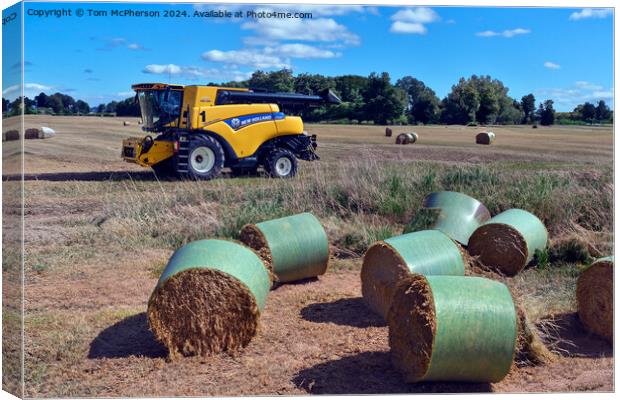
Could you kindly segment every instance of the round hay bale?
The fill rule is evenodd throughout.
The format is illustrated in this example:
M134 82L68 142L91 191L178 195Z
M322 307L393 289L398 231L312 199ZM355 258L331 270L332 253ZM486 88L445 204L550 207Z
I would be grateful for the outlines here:
M387 137L391 137L393 132L392 133L392 129L388 127L386 127L385 132L385 136Z
M139 119L138 122L139 125L142 125L143 123L142 119Z
M432 192L423 199L422 206L422 210L437 210L426 229L435 229L440 231L447 235L452 239L466 246L472 233L484 222L491 218L489 211L481 202L463 193L447 191Z
M482 132L476 135L476 144L480 144L489 145L495 140L495 134L492 132Z
M318 219L310 213L303 213L295 215L263 222L256 224L248 224L241 229L240 236L241 242L258 252L268 266L276 281L281 282L290 282L322 275L326 272L329 260L329 245L327 236L323 227Z
M185 356L200 355L204 356L223 351L232 351L247 345L257 332L260 313L263 309L271 283L269 276L261 260L251 249L236 243L220 240L201 240L184 245L172 255L157 284L149 300L147 314L150 327L157 339L167 346L171 359L181 354Z
M19 131L17 130L9 130L3 134L3 141L10 141L19 140L20 136Z
M533 129L537 129L538 128L538 124L537 126L536 124L532 126Z
M27 139L39 139L40 137L40 133L38 128L30 128L25 130L24 138Z
M395 144L409 144L414 143L418 139L418 135L415 133L400 133L396 138Z
M398 236L382 241L375 242L365 253L360 276L362 293L364 299L368 307L386 319L397 282L411 273L417 273L427 275L464 275L466 260L458 245L442 232L435 230L426 230Z
M403 133L402 133L398 135L395 140L395 144L408 144L408 142L409 138L407 134Z
M613 270L614 258L611 256L598 259L583 271L581 273L577 281L577 287L576 291L579 317L586 329L604 338L610 342L613 342L613 301L614 297L613 288L614 279Z
M487 382L498 382L507 375L512 365L517 342L517 318L515 306L509 290L504 284L486 278L455 276L426 276L414 274L405 278L398 284L388 316L390 353L393 364L404 376L406 382L435 381Z
M56 135L56 131L51 128L47 127L41 127L39 134L41 139L45 139L50 138Z
M123 121L123 125L125 126L129 126L132 124L128 121Z
M543 223L534 215L526 211L518 209L511 209L501 213L490 219L477 228L471 236L468 243L468 249L470 254L475 257L479 257L479 261L485 266L496 270L508 276L513 276L520 272L533 258L536 250L542 251L547 247L548 233Z

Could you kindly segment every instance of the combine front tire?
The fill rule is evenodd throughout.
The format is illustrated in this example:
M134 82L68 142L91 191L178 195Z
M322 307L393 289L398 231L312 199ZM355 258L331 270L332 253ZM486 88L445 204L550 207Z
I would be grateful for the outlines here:
M284 149L276 149L268 155L265 161L265 168L271 177L278 178L290 178L295 176L297 171L297 159L291 151Z
M217 177L220 173L224 165L225 155L222 147L218 141L209 136L199 136L191 140L189 147L188 172L190 177L200 180L208 180Z

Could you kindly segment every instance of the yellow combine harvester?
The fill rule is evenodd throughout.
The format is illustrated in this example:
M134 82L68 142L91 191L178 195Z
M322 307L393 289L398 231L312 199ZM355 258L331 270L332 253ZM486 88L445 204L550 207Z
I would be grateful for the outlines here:
M293 93L272 93L240 88L229 88L210 86L186 86L155 83L133 84L141 111L144 131L154 133L156 137L149 135L142 138L131 137L123 141L122 156L126 161L153 168L160 175L174 174L191 179L211 179L219 175L223 167L230 167L234 173L244 173L255 172L260 165L273 177L293 177L297 170L297 159L312 161L318 159L316 152L316 135L307 136L300 117L286 116L280 108L295 108L340 103L340 99L327 89L319 96L310 96Z

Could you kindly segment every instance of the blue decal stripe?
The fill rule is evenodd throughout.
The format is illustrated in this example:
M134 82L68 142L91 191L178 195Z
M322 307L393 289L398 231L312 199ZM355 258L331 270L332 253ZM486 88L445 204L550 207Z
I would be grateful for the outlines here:
M285 114L281 112L274 113L267 113L247 115L224 120L233 130L238 130L240 129L256 123L265 122L275 120L281 120L286 118Z

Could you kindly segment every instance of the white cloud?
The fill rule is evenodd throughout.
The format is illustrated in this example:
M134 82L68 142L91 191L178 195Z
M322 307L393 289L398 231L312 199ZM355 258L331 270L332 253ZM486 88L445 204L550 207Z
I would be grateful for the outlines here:
M222 63L233 66L242 65L263 69L274 68L290 68L290 63L277 55L268 54L252 49L245 49L241 50L233 50L229 51L213 50L208 51L202 54L202 58L207 61Z
M190 80L205 79L218 80L225 81L229 80L240 81L247 79L251 76L251 72L243 72L236 68L219 69L217 68L203 68L195 66L181 66L173 64L151 64L144 67L142 71L144 73L158 75L173 76Z
M560 69L560 65L549 61L547 61L543 64L545 68L551 69Z
M425 25L439 20L440 18L436 12L430 8L426 7L418 7L412 8L401 9L391 16L391 20L394 21L390 28L390 32L396 33L415 34L419 34L423 35L427 33L427 29Z
M340 57L341 53L322 48L300 43L289 43L287 44L277 44L273 46L267 46L263 48L250 48L238 50L223 51L215 49L203 53L201 57L206 61L235 66L243 65L261 69L278 68L291 68L291 59L297 58L304 59L327 59Z
M576 81L574 85L582 89L589 90L602 90L603 86L591 83L587 81Z
M569 19L574 21L583 19L594 18L605 18L613 13L613 10L609 8L607 9L599 9L585 8L578 12L574 12L570 14Z
M172 64L163 65L157 64L151 64L146 66L143 70L144 73L153 74L165 74L176 75L181 73L182 69L178 65Z
M533 91L538 100L551 99L559 106L555 107L560 110L573 110L577 105L585 102L596 103L600 100L605 100L613 109L613 101L614 97L613 88L605 89L600 85L584 81L577 81L571 87L555 88L543 88Z
M132 91L127 91L125 92L119 92L116 94L118 97L122 97L125 98L130 97L136 94Z
M357 45L361 42L359 36L351 32L344 25L338 24L335 20L327 18L320 18L311 20L295 19L261 19L255 22L247 22L242 25L242 29L247 30L253 30L263 39L280 41L281 40L295 40L321 42L331 42L340 41L350 45Z
M55 87L36 83L25 83L23 87L24 96L31 99L35 96L42 92L48 92ZM2 96L8 99L14 99L21 96L21 87L23 86L19 85L13 85L6 88L2 91Z
M103 41L103 46L96 49L102 51L109 51L118 48L126 48L132 50L147 50L145 47L137 43L128 43L127 39L122 37L108 38L102 38L92 37L91 40Z
M439 20L439 15L433 10L427 7L419 7L413 8L402 9L395 13L391 18L393 21L397 21L415 23L425 24L434 22Z
M254 46L274 46L278 45L278 41L266 38L259 37L253 36L249 36L247 37L243 37L242 40L243 44L247 46L253 47Z
M511 38L515 36L520 35L528 34L531 32L529 29L519 28L514 28L516 29L506 30L499 32L489 30L478 32L477 31L476 36L483 37L490 37L501 36L507 38Z
M396 33L423 34L427 34L427 29L423 24L419 23L412 23L399 21L395 21L390 28L390 32Z
M338 57L342 54L305 44L295 43L293 44L286 44L275 47L269 47L265 48L265 53L270 54L280 54L283 56L293 58L304 58L325 59Z
M127 48L131 50L142 50L146 49L141 45L136 43L132 43L127 45Z

